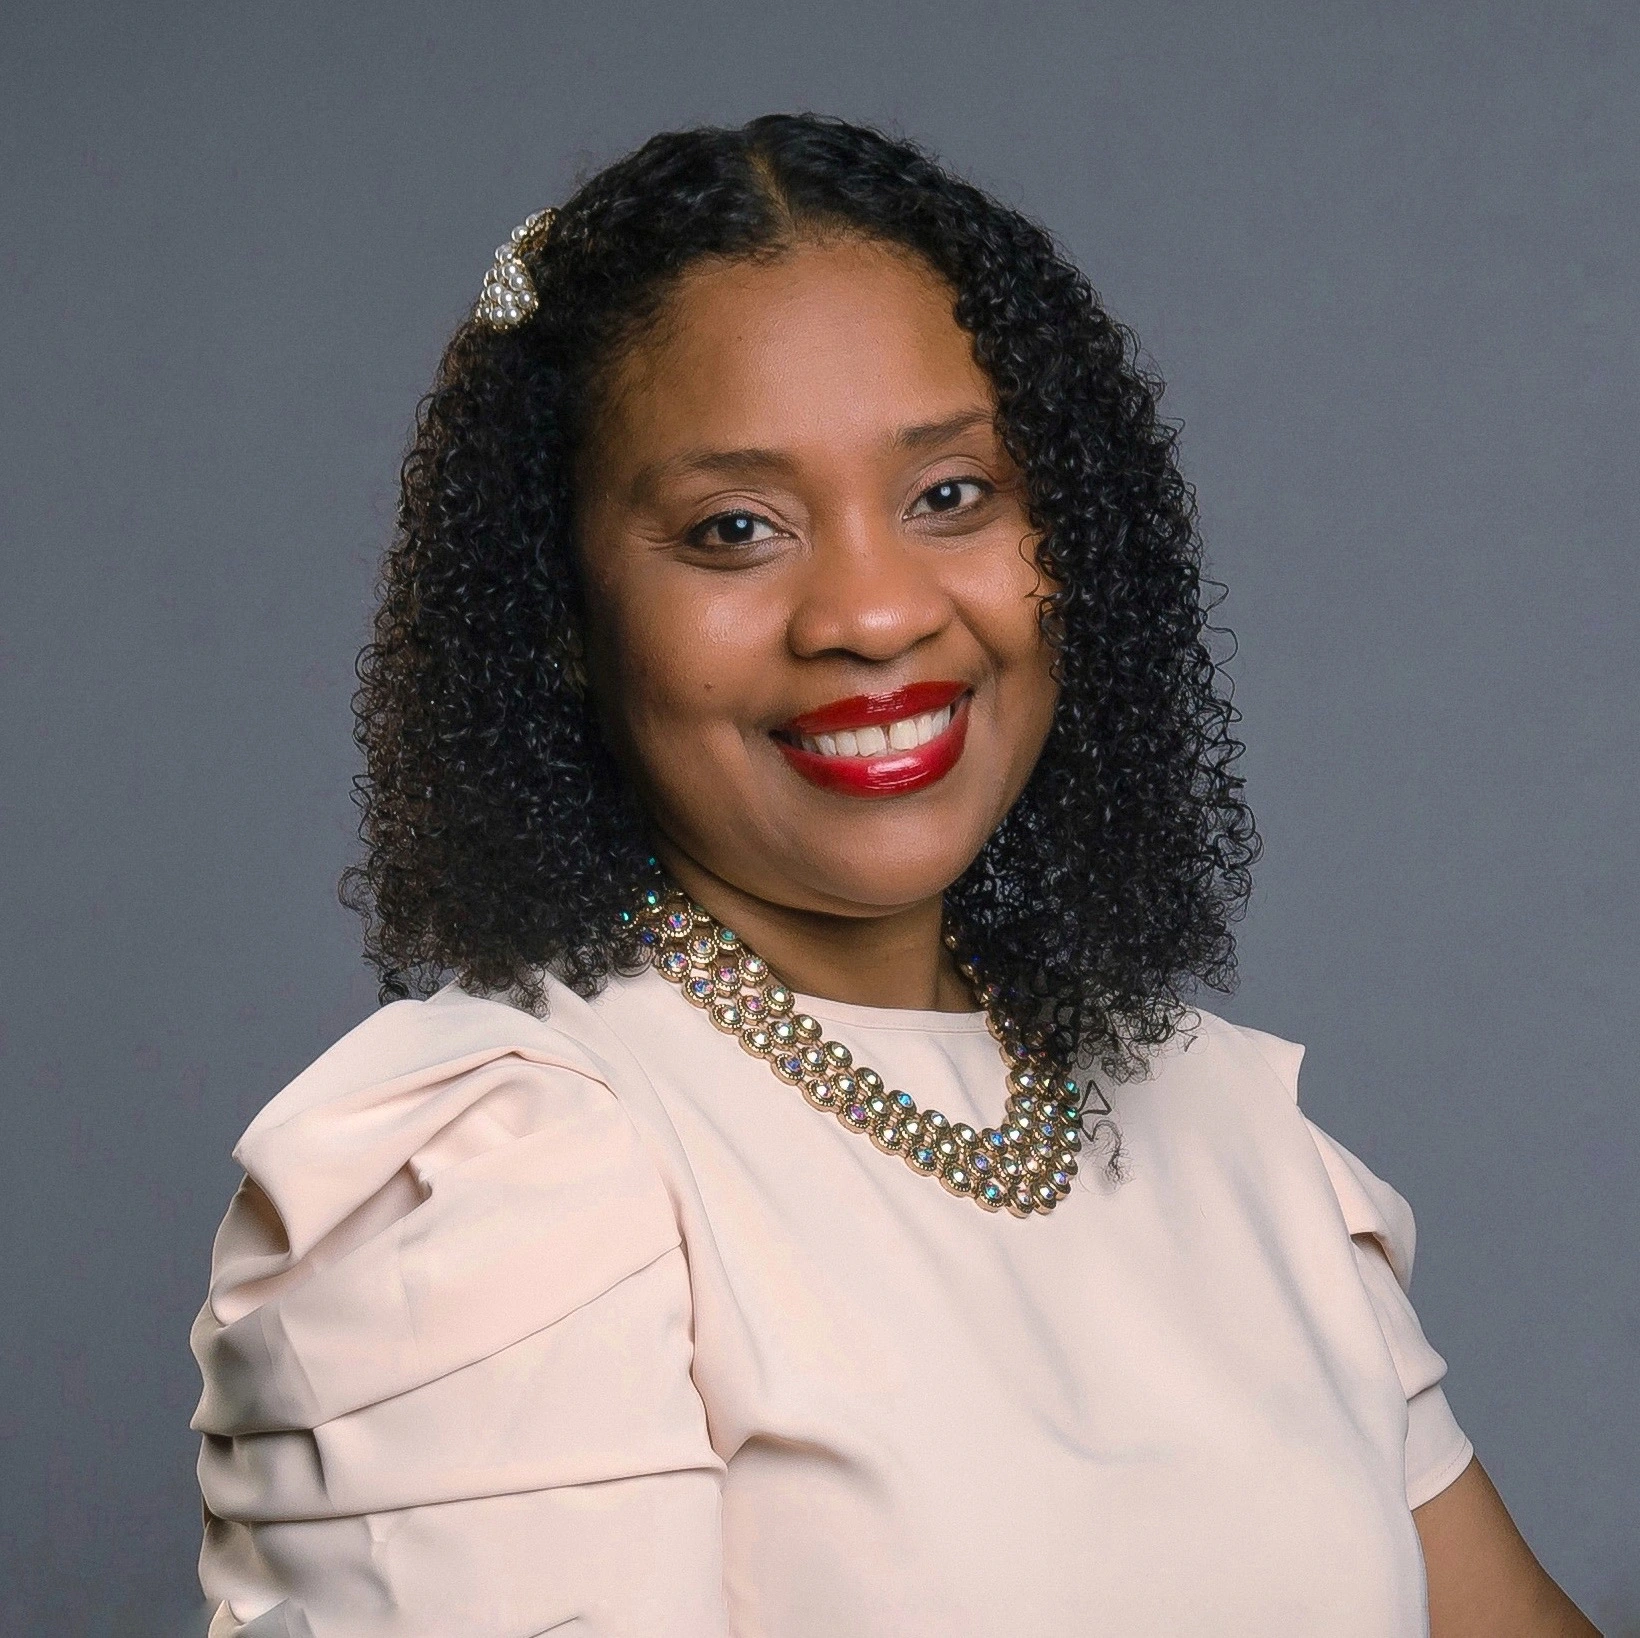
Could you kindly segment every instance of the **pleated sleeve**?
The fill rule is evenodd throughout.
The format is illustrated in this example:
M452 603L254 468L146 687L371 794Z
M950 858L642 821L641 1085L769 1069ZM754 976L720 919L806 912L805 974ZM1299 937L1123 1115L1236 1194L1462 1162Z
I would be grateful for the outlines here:
M1453 1416L1442 1385L1448 1366L1426 1337L1409 1296L1416 1237L1414 1214L1406 1199L1307 1117L1305 1121L1326 1173L1350 1239L1354 1263L1407 1401L1408 1425L1405 1459L1408 1506L1419 1507L1459 1477L1474 1455L1473 1447ZM1234 1026L1239 1034L1255 1047L1296 1104L1303 1046L1246 1026Z
M210 1638L525 1638L538 1633L722 1638L721 1465L693 1379L688 1268L670 1195L621 1102L586 1065L544 1049L476 1045L441 1058L433 1001L384 1008L263 1111L234 1151L246 1174L215 1242L211 1290L191 1337L205 1386L193 1426L203 1435L199 1474L207 1514L200 1578L216 1609Z
M1409 1507L1420 1507L1460 1476L1475 1451L1453 1416L1442 1386L1448 1366L1427 1339L1409 1297L1415 1241L1414 1215L1403 1197L1315 1124L1309 1124L1349 1232L1357 1268L1407 1399L1406 1485Z

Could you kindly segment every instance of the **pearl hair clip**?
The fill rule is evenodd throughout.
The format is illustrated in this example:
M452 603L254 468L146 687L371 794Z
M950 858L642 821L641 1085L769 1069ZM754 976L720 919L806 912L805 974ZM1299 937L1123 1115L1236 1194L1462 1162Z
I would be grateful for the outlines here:
M512 329L526 321L538 308L538 296L521 253L527 248L533 248L544 240L552 225L557 211L547 208L533 214L511 231L508 241L496 250L493 264L485 275L482 290L474 309L474 318L497 331Z

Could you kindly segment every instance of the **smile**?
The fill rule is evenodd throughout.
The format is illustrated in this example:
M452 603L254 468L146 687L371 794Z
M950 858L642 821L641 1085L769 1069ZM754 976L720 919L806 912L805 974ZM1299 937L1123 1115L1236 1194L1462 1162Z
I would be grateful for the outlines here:
M836 793L860 797L897 796L921 789L943 778L959 760L965 743L970 693L965 685L955 682L914 683L885 694L853 696L801 714L774 732L775 742L794 771L813 784Z

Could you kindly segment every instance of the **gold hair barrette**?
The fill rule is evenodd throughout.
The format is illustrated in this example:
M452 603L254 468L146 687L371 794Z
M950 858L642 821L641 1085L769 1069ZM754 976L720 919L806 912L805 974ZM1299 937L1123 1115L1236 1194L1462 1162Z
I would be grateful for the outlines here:
M533 248L544 240L552 225L557 211L549 207L533 214L511 231L508 241L497 249L474 310L474 316L479 322L498 330L512 329L526 321L538 308L538 296L522 255L525 248Z

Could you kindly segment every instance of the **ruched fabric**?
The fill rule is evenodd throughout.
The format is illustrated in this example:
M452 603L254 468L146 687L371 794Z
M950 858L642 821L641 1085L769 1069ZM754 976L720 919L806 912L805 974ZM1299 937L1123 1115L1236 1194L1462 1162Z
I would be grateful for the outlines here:
M439 1057L446 1045L389 1007L263 1112L235 1151L247 1174L218 1237L211 1294L192 1335L206 1387L193 1425L204 1435L199 1473L207 1514L206 1592L221 1602L211 1635L285 1633L322 1638L524 1635L579 1622L582 1630L703 1633L721 1630L720 1472L692 1380L688 1276L673 1207L631 1121L589 1062L496 1046L391 1074L394 1058ZM671 1544L666 1574L651 1578L639 1545L659 1538ZM361 1057L389 1073L349 1086Z
M234 1152L246 1174L217 1239L210 1292L192 1335L202 1373L200 1481L208 1515L200 1572L222 1638L975 1638L998 1631L1102 1630L1134 1638L1201 1632L1220 1638L1414 1638L1425 1629L1423 1574L1411 1512L1460 1473L1472 1454L1441 1390L1445 1369L1407 1298L1416 1236L1408 1204L1298 1110L1299 1046L1201 1014L1134 1083L1110 1089L1129 1167L1119 1183L1090 1163L1050 1219L986 1215L812 1109L651 973L615 981L592 1003L554 986L546 1020L457 990L384 1008L330 1050L258 1114ZM952 1120L993 1121L1006 1093L984 1016L896 1012L805 1000L833 1037Z

